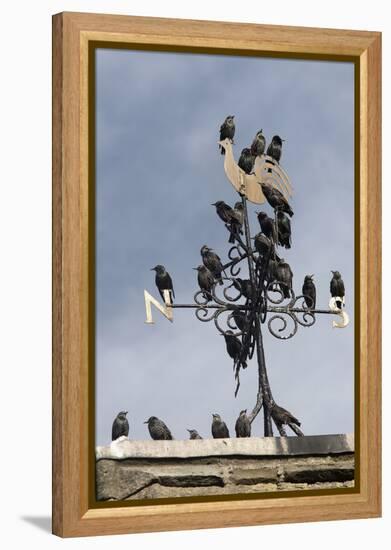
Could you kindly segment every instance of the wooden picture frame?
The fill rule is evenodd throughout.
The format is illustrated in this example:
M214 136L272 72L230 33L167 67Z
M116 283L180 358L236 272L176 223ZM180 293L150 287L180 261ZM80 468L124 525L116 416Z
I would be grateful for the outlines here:
M175 530L376 517L381 514L381 419L380 415L381 303L381 34L376 32L288 27L73 13L61 13L53 17L53 533L63 537L152 531ZM89 127L91 116L88 89L91 44L131 43L134 48L158 50L193 50L207 52L319 59L345 58L355 63L359 103L355 106L358 138L355 153L359 195L356 200L360 232L356 252L358 256L360 297L356 310L359 363L356 391L360 405L356 418L356 448L359 456L356 491L343 494L284 496L245 500L159 504L128 507L91 507L90 491L93 475L91 463L91 432L90 415L93 378L89 370L93 356L90 341L89 317L94 314L89 305L91 278L89 267L92 251L90 245L91 191L89 182L94 170L89 155Z

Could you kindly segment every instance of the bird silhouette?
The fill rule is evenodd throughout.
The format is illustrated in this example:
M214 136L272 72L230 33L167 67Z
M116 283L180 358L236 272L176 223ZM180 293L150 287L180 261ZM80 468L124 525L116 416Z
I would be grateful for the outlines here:
M215 279L212 273L208 268L203 265L200 265L196 268L192 268L198 271L198 278L197 276L199 286L203 293L204 298L208 300L208 301L212 300L212 296L211 291L215 282Z
M228 438L230 437L228 428L224 421L221 418L219 414L215 413L211 415L213 418L211 430L213 438L217 439L222 438Z
M282 407L279 406L274 402L271 409L271 415L276 424L294 424L300 427L301 425L300 421L296 418L288 411Z
M282 140L280 136L276 135L274 136L273 136L272 140L268 147L267 151L267 155L271 157L278 163L279 163L281 158L282 152L282 143L286 140Z
M262 190L267 201L274 210L279 211L285 212L291 216L294 214L287 200L281 192L276 188L267 183L263 182L261 184Z
M270 217L265 212L261 211L260 212L256 212L259 223L262 231L264 235L271 239L275 242L277 241L277 234L274 220Z
M223 141L225 139L229 139L233 144L233 139L235 134L235 130L234 115L231 115L226 117L225 121L223 123L220 127L220 141ZM225 153L225 149L220 144L220 150L222 155L226 154Z
M337 298L337 297L341 298L341 299L345 297L345 287L344 282L339 271L332 271L330 272L334 275L333 276L330 282L330 292L332 297ZM337 306L341 309L343 304L341 301L337 301Z
M204 266L209 269L209 270L213 275L215 279L220 283L218 284L223 284L222 278L223 266L220 257L210 248L205 244L200 251Z
M293 273L288 263L283 259L278 262L276 270L277 274L277 281L279 282L281 290L285 298L289 298L291 294L293 278Z
M236 437L239 438L250 437L251 435L251 424L249 419L247 415L247 411L246 409L241 411L237 420L236 419L235 427Z
M306 304L309 309L315 309L316 305L316 288L313 279L314 275L305 275L304 282L302 287L302 291L304 298Z
M287 249L291 249L291 222L288 216L283 212L278 209L276 214L277 218L277 224L278 240L279 244Z
M129 411L120 411L114 421L112 427L112 442L122 436L128 436L129 432L129 423L126 417Z
M150 435L153 440L173 440L173 437L170 431L164 422L155 416L151 416L148 420L143 423L148 424L148 428Z
M189 438L190 440L203 439L199 434L197 430L191 429L187 429L190 435Z
M266 145L266 141L264 136L263 134L263 130L261 129L262 130L258 131L252 143L251 148L251 152L252 156L257 157L257 156L261 157L264 153Z
M171 277L166 270L164 266L159 264L152 268L151 267L151 271L155 271L156 275L155 278L155 282L161 296L164 301L165 299L163 290L169 290L169 303L173 304L173 299L175 298L175 294L173 289L173 285Z
M235 277L237 278L232 279L232 285L247 299L252 299L253 289L250 279L243 279L239 277Z
M248 148L244 148L241 153L240 157L239 158L238 165L245 173L249 175L253 173L255 158L252 154L250 149Z

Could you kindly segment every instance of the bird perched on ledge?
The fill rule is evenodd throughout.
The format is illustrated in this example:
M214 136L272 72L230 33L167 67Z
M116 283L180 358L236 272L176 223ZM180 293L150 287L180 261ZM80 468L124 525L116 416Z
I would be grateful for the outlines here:
M272 404L271 411L271 416L278 428L280 428L284 425L289 425L297 435L303 435L303 433L297 428L301 426L301 422L290 413L290 412L274 403Z
M190 436L189 438L190 440L203 439L199 434L197 430L189 429L186 430L189 432Z
M143 423L148 425L148 429L152 439L155 440L173 440L173 437L170 431L164 422L155 416L151 416L148 420Z
M122 411L118 413L118 414L113 423L112 428L112 442L122 436L128 436L129 432L129 423L126 417L129 411Z
M214 413L216 414L212 414L213 420L211 429L213 438L217 439L222 438L228 438L230 437L228 428L224 421L223 422L220 416L221 415Z
M175 297L175 293L174 293L172 280L169 274L163 265L157 265L150 270L156 272L155 281L156 285L163 300L165 301L164 290L169 290L169 303L172 304Z
M236 437L239 438L250 437L251 435L251 424L249 419L247 415L247 409L241 411L239 416L237 420L236 421L235 427Z
M233 139L235 134L235 130L234 115L231 115L226 117L225 121L223 123L220 127L220 141L222 141L226 139L229 139L233 144ZM222 155L226 154L225 153L225 149L220 144L220 150Z

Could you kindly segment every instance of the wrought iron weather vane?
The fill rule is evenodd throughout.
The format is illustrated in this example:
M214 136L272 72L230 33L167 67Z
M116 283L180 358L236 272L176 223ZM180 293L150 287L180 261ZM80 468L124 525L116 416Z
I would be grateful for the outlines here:
M293 416L275 403L268 378L264 350L262 329L265 325L273 336L281 340L291 339L297 332L299 327L309 327L315 325L317 314L330 314L339 316L340 322L333 321L333 327L344 328L349 324L349 318L344 309L344 297L331 297L328 309L316 309L311 307L312 299L304 294L296 296L292 287L287 291L285 284L270 276L270 262L277 259L278 238L270 239L271 245L265 254L259 253L252 245L247 206L248 201L259 204L264 203L266 199L262 191L261 183L267 183L276 188L288 199L292 193L292 188L288 177L280 165L267 155L257 157L252 175L245 174L234 160L231 141L227 139L219 143L225 148L224 167L226 176L239 194L243 207L243 239L238 232L234 234L235 240L228 253L229 262L223 265L223 275L219 285L216 280L209 292L200 290L195 293L193 303L186 304L172 303L169 290L163 290L165 304L161 303L145 290L146 323L153 324L152 304L169 320L173 322L173 309L180 308L195 309L195 316L202 322L213 321L219 333L227 338L241 337L241 352L234 362L236 385L235 397L239 389L241 364L256 355L258 370L258 386L256 402L248 417L252 423L263 407L264 413L264 436L273 436L272 420L282 436L286 435L284 424L288 425L296 435L303 435L296 422L290 422L289 414L295 421ZM239 277L243 262L247 262L249 278L245 281ZM234 317L241 315L242 323L238 323ZM275 210L275 225L277 228L277 210ZM281 413L289 416L281 421ZM240 331L238 324L242 325Z

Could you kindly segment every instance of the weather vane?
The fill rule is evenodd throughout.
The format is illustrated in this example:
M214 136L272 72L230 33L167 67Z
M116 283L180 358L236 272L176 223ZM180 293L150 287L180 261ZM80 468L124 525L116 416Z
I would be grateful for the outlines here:
M194 303L176 304L172 279L163 265L157 265L152 269L156 272L155 281L164 303L161 303L145 290L146 323L153 324L152 305L170 321L174 320L173 309L178 308L194 309L197 319L203 322L213 321L218 332L224 337L228 355L232 358L236 384L235 395L239 392L241 371L247 368L255 354L258 367L258 388L256 402L251 412L242 411L240 418L243 423L252 423L263 407L264 413L264 436L273 436L272 421L276 426L281 436L286 436L285 426L289 426L296 435L301 436L300 422L287 410L277 405L273 397L267 373L264 350L262 329L265 325L272 335L281 340L291 339L301 327L314 326L317 314L331 314L339 317L339 321L333 321L333 327L344 328L349 324L349 317L345 310L345 290L342 278L338 271L334 271L330 284L331 297L327 309L316 309L316 289L312 275L306 275L301 294L297 296L292 287L293 274L289 264L281 257L280 249L291 249L291 219L294 214L289 202L293 192L290 180L280 164L283 140L278 136L273 137L265 153L266 143L262 130L257 133L250 148L243 149L237 164L233 154L233 142L235 131L234 116L226 118L220 129L219 147L224 159L224 169L228 179L241 198L231 207L223 201L214 202L217 214L228 230L230 247L228 254L229 261L223 263L215 251L205 245L201 248L202 265L196 266L199 289L194 295ZM274 213L270 218L265 211L257 214L260 231L255 237L251 237L247 205L247 201L257 204L268 203ZM248 278L240 277L243 264L247 262Z

